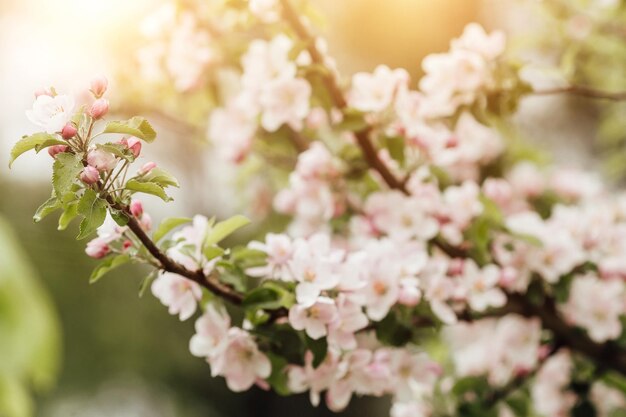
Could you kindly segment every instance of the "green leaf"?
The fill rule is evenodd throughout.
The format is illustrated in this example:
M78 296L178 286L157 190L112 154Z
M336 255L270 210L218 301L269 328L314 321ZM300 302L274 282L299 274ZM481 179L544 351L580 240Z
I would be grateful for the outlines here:
M143 279L140 285L139 292L138 294L140 298L143 297L144 294L146 290L158 275L158 270L153 270Z
M386 317L383 320L376 324L376 329L375 329L377 338L383 343L393 346L403 346L410 341L413 335L411 328L404 323L400 321L395 311L390 311Z
M359 112L355 111L350 111L345 113L343 119L337 126L338 129L344 131L351 131L356 132L360 131L364 129L368 126L363 114Z
M236 215L228 219L218 223L214 226L207 236L205 240L204 246L208 246L216 244L240 228L250 223L250 220L244 216L240 215Z
M224 249L220 248L219 246L213 245L212 246L208 246L203 249L203 253L207 260L210 261L220 256L224 253Z
M102 199L91 189L87 189L78 203L77 209L79 214L83 215L84 218L80 225L80 232L76 239L82 239L95 232L98 227L103 224L106 218L107 210L107 203Z
M43 144L50 143L49 147L53 144L52 141L58 141L57 136L43 132L39 132L32 135L23 137L15 144L10 153L9 169L15 160L22 154L30 150L35 149L38 151L43 148Z
M130 162L135 162L135 157L133 153L126 145L115 143L106 143L104 144L97 144L96 147L104 151L126 160Z
M34 221L37 222L41 221L44 217L60 208L61 208L61 204L57 198L53 195L40 206L37 210L33 218Z
M64 211L61 215L59 219L58 228L60 231L64 230L68 227L72 220L78 216L78 203L77 202L67 205Z
M56 156L53 166L53 175L52 180L54 189L57 197L62 196L71 190L72 185L81 171L83 170L82 158L78 155L67 153L61 153Z
M288 291L277 284L267 280L265 283L247 293L242 302L242 307L253 310L263 309L264 310L274 310L283 307L288 308L292 306L295 300L293 295Z
M94 270L91 275L89 281L91 285L101 279L105 274L118 267L127 263L131 260L130 256L125 254L121 254L107 258L98 265Z
M328 344L326 338L321 338L317 340L312 339L307 334L306 339L306 345L307 349L311 351L314 357L312 365L315 368L322 364L327 355L328 349Z
M125 189L136 192L140 192L157 196L163 200L167 202L173 200L165 192L162 186L155 183L147 182L141 182L134 179L130 179L126 184Z
M389 152L390 156L395 160L399 162L402 167L405 161L404 149L405 147L405 139L402 137L396 136L394 137L386 137L384 141L385 146Z
M160 224L156 230L153 235L153 241L158 242L171 231L175 228L181 225L191 222L193 220L190 218L165 218Z
M149 143L154 141L156 137L156 133L150 124L145 118L137 116L125 121L117 121L109 122L102 133L116 133L132 135Z
M176 178L166 171L158 167L151 170L148 174L138 180L145 182L150 182L158 184L165 188L169 186L179 187L179 184Z
M266 352L267 355L271 363L272 372L267 381L276 393L282 396L290 395L290 391L288 387L288 379L286 369L288 362L286 359L272 352Z

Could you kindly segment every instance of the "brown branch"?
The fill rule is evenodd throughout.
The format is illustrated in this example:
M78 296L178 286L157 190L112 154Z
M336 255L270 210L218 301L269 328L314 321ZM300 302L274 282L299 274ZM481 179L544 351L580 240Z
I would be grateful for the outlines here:
M532 91L531 94L536 95L572 94L573 95L595 99L598 99L614 101L622 101L626 100L626 91L615 92L611 92L599 90L590 87L579 85L571 85L564 87L560 87L549 89Z
M380 158L376 149L369 138L370 128L367 128L354 132L358 144L361 149L365 159L369 166L378 172L387 185L391 188L399 190L405 193L408 193L403 181L396 178L386 165ZM305 26L302 20L293 7L290 0L280 0L285 18L299 38L305 42L313 63L320 65L325 66L326 61L323 55L318 49L316 45L315 38ZM345 110L348 106L347 101L333 73L329 71L323 77L324 84L334 103L341 110Z
M243 295L234 290L233 288L219 281L218 277L214 274L206 276L201 269L193 271L188 269L182 265L168 257L165 253L160 250L143 229L137 220L131 213L128 207L115 202L110 195L107 200L111 207L123 213L128 220L127 226L145 247L148 251L159 263L161 268L165 271L177 274L197 283L216 295L236 305L240 305L243 300Z

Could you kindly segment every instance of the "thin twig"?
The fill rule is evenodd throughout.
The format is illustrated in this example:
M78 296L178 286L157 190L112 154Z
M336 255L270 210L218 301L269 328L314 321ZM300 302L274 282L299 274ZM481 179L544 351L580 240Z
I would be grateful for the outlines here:
M564 87L558 87L549 89L532 91L531 94L543 96L561 94L570 94L589 98L614 101L622 101L626 100L626 91L614 92L599 90L590 87L579 85L571 85Z

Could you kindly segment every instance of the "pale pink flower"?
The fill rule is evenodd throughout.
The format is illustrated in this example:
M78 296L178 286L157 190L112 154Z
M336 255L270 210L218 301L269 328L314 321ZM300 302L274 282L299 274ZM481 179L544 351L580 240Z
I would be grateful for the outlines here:
M352 301L346 296L342 294L337 300L337 313L336 320L330 323L328 337L328 342L342 349L348 350L357 348L357 342L355 336L356 332L366 327L369 322L360 305Z
M202 297L202 291L200 286L196 283L179 275L167 272L162 272L152 284L151 288L153 295L159 299L161 303L168 307L169 313L173 315L179 315L181 321L187 320L195 313L198 303Z
M230 390L237 392L247 391L255 382L269 377L271 373L271 364L266 355L259 350L256 343L249 333L241 329L233 327L228 330L227 345L222 354L210 361L213 374L223 375Z
M531 397L535 411L542 417L564 417L568 415L570 410L574 405L576 401L576 395L570 391L566 391L567 385L569 384L573 365L568 351L560 351L555 355L547 359L536 375L534 384L531 387Z
M487 265L481 269L471 260L466 260L464 264L464 270L462 279L467 292L466 296L469 306L476 311L481 312L491 307L502 307L506 302L506 297L502 290L497 287L500 280L500 271L498 267L494 265Z
M504 33L500 31L495 31L488 35L483 27L476 23L469 23L464 29L463 33L460 38L454 39L451 43L451 48L456 49L467 50L478 53L488 60L494 60L503 54L506 46L506 38Z
M90 90L96 98L101 98L107 90L108 86L108 81L106 77L102 75L100 75L93 78L90 83Z
M101 172L107 172L113 170L117 165L118 161L117 157L113 154L104 150L99 148L94 149L90 150L87 156L87 161L90 166L95 168Z
M95 168L91 166L86 166L82 171L80 174L80 180L89 185L97 183L100 179L100 175L99 171Z
M265 236L265 242L254 241L249 243L248 248L261 251L267 253L267 263L263 266L249 268L245 271L249 275L257 277L264 277L273 278L285 281L291 281L293 278L289 268L289 264L293 255L293 242L287 235L270 233Z
M337 308L333 300L327 297L317 297L317 299L312 305L306 306L297 304L292 307L289 312L289 321L292 327L297 330L305 330L308 336L314 339L319 339L327 335L328 331L328 325L337 319Z
M48 133L53 133L60 132L63 128L72 118L75 104L73 97L66 95L57 95L53 97L49 95L39 95L36 99L31 110L26 111L27 118L34 124L42 128Z
M243 102L247 99L243 96L240 96L235 99L231 100L225 108L218 108L212 112L209 120L208 137L216 146L219 154L222 158L232 162L241 162L249 152L255 134L257 129L256 116L256 112Z
M231 324L229 315L221 308L216 307L214 304L207 304L204 314L196 320L195 325L196 332L190 341L189 349L194 356L209 358L214 358L222 354L228 345L227 335Z
M293 46L293 41L283 33L274 37L270 42L258 39L251 42L247 52L242 57L241 62L244 72L242 79L242 83L245 90L256 92L260 91L269 82L274 79L280 78L287 79L293 79L296 73L296 66L289 58L289 53Z
M277 0L249 0L249 7L251 12L262 21L268 23L275 22L280 16L278 8L278 4Z
M618 338L622 332L620 317L624 312L624 284L619 281L602 281L592 275L574 277L567 303L562 306L563 313L568 321L585 329L591 339L599 343Z
M259 98L262 111L261 125L266 131L273 132L285 124L298 131L302 129L303 121L306 117L310 109L311 86L306 80L298 78L293 78L281 77L268 82L265 86Z
M100 99L95 100L90 107L88 112L90 116L94 119L100 119L104 117L108 113L109 109L109 100L102 98L98 98Z
M349 95L348 101L350 106L358 110L366 112L379 112L389 107L392 103L395 95L401 91L406 90L410 78L407 72L402 69L391 70L388 66L380 65L371 73L360 72L354 75L352 79L352 85Z

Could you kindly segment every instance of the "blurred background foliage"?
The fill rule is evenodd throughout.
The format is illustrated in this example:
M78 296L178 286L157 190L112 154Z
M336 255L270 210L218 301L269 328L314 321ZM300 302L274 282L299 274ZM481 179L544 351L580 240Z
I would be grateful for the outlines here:
M90 287L87 279L95 262L84 255L84 242L75 242L75 229L59 234L53 216L36 225L31 220L36 207L50 195L46 183L50 162L44 154L18 163L11 173L0 163L0 238L0 417L79 417L262 416L331 416L327 410L312 408L306 395L284 398L256 389L244 394L229 393L222 379L211 379L208 366L188 353L188 342L193 332L193 322L181 323L149 294L138 300L137 291L145 270L126 268ZM458 35L469 21L480 21L490 28L508 26L522 35L518 53L523 56L530 47L541 51L540 58L550 66L566 68L572 81L609 90L626 89L626 45L623 32L614 33L595 26L590 37L573 41L564 22L569 21L563 13L575 13L558 7L574 5L585 0L531 2L519 0L318 0L314 1L327 22L322 29L343 73L372 70L378 63L407 68L415 80L420 76L420 61L426 54L446 50L450 39ZM7 151L18 136L30 130L23 113L31 104L33 89L53 83L62 87L75 86L76 80L87 82L94 73L115 72L121 65L131 69L138 40L137 22L163 1L157 0L54 0L0 0L0 94L13 98L0 104L0 160L7 160ZM167 86L148 92L131 70L129 77L119 79L112 92L129 96L120 110L127 112L152 111L160 137L155 151L147 156L172 170L183 185L174 204L167 207L169 215L228 215L240 204L224 184L234 178L225 166L212 167L214 176L206 169L207 147L203 141L206 112L212 102L204 95L186 95L183 100ZM590 149L598 155L608 155L612 173L626 173L626 121L623 104L591 102L567 97L548 102L549 108L564 107L558 112L523 108L518 123L544 146L558 146L562 160L586 160ZM342 416L387 415L385 400L355 400ZM610 15L602 19L624 25L624 15ZM165 214L146 204L155 215L155 223ZM527 3L537 3L540 9L528 12ZM537 113L544 117L537 125ZM572 115L579 123L571 125Z

